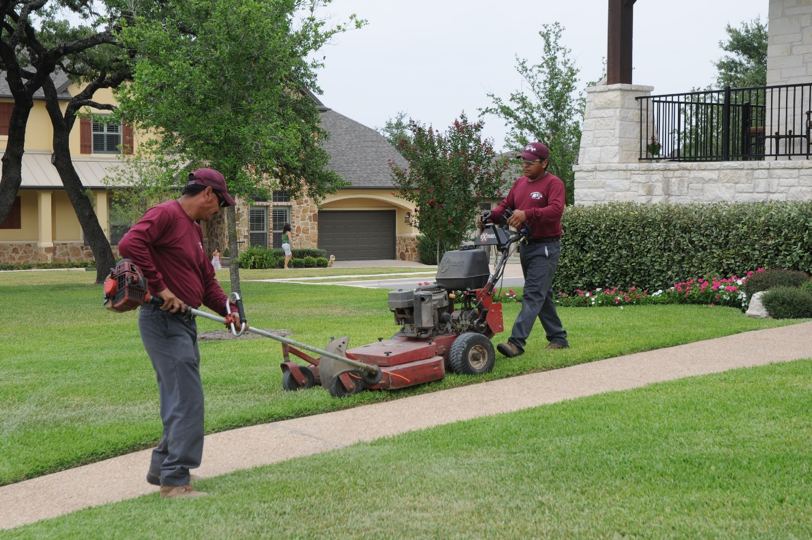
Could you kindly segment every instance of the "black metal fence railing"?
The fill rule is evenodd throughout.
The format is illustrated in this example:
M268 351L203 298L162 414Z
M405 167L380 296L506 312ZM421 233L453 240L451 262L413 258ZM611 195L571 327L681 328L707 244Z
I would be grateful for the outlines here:
M812 84L789 85L718 90L654 96L638 97L640 116L640 160L713 161L762 160L768 157L802 157L809 159L812 154Z

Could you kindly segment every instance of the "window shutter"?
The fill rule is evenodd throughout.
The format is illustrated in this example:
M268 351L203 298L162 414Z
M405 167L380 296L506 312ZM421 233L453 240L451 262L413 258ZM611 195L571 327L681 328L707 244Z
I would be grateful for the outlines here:
M0 229L21 229L21 199L19 196L15 198L12 208L4 221L0 225Z
M80 154L92 154L92 125L90 117L82 117L80 120Z
M122 123L122 154L132 154L134 142L133 141L133 129L131 124L127 123Z
M13 103L0 103L0 135L8 136L9 134L10 120L13 108Z

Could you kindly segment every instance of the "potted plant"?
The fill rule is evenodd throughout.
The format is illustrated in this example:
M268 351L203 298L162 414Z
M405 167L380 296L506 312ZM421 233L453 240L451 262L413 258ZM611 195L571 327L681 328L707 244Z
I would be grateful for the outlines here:
M661 150L662 146L659 142L656 135L652 135L649 144L647 144L646 149L649 156L653 158L659 155Z

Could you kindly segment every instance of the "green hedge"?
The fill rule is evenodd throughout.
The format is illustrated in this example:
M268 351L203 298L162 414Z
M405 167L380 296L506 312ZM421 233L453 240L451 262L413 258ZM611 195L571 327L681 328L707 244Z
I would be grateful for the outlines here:
M654 290L668 288L679 282L710 274L722 276L741 275L758 268L780 268L810 272L812 266L812 202L767 202L742 204L726 203L681 205L620 203L567 207L563 219L562 253L553 287L557 291L574 292L578 289L591 290L608 287L631 288Z
M95 262L43 262L41 263L18 263L20 264L4 263L0 263L0 270L16 270L39 269L54 269L77 268L91 268L95 267Z
M241 268L259 269L276 268L282 268L284 265L284 250L280 249L268 249L261 246L251 246L240 254L238 261ZM322 259L326 261L326 250L320 249L292 249L292 262L288 265L296 268L313 267L317 267ZM325 262L324 267L328 266Z

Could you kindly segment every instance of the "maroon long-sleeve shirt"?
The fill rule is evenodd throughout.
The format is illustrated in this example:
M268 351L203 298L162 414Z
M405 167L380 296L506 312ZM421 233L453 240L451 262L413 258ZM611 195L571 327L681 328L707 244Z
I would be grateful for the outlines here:
M565 188L563 183L557 176L547 173L536 181L531 181L525 176L521 177L514 183L507 196L492 212L494 221L498 223L505 209L521 210L525 212L531 227L533 239L561 236L562 231L561 220L565 206Z
M178 201L169 201L151 208L124 236L119 244L119 251L122 256L130 259L138 266L148 283L150 291L153 295L167 288L186 304L194 308L204 305L225 317L227 297L218 283L212 266L203 247L203 236L201 227L187 215Z

